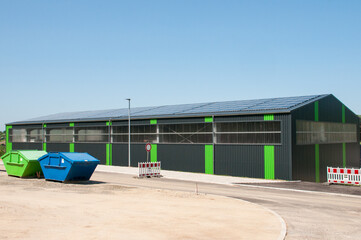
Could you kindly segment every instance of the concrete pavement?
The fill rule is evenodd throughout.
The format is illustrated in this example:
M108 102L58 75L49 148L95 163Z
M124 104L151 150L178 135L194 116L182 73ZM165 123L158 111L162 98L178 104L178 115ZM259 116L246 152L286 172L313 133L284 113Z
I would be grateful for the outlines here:
M181 172L175 171L161 170L161 174L163 178L169 179L173 179L185 181L201 182L205 183L220 184L230 185L235 184L255 184L276 183L282 183L286 181L282 180L270 180L253 178L237 177L228 176L212 175L201 173L197 173ZM98 165L95 171L102 172L106 172L126 174L137 176L138 174L138 168L134 167L126 167L114 166Z

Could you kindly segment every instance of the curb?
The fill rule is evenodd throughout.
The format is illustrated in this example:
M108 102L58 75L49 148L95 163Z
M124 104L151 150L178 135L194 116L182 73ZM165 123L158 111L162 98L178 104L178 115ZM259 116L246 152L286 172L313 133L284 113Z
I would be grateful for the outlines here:
M213 195L219 197L223 197L232 199L249 203L250 204L254 205L263 209L269 212L275 216L279 221L281 225L281 230L278 237L277 236L277 240L284 240L287 234L287 225L284 219L276 212L262 205L258 204L252 202L237 198L228 196L217 195L211 194L205 194L208 195Z

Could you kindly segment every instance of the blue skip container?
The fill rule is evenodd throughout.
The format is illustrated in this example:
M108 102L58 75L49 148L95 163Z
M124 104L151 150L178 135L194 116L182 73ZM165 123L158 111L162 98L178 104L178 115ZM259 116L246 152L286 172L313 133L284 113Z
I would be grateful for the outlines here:
M100 161L87 153L51 152L43 156L38 159L39 162L46 180L51 180L64 182L65 181L84 181L89 180Z

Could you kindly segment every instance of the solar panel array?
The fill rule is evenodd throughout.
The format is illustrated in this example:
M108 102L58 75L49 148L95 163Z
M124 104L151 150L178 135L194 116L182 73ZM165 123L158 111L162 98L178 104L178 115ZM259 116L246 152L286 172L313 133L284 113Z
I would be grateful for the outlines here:
M221 115L225 113L237 113L242 114L252 112L266 113L268 111L287 110L291 110L304 104L312 101L316 99L328 95L313 95L309 96L288 97L280 98L263 99L251 100L244 100L220 102L173 105L150 107L139 107L131 109L131 117L143 117L145 118L171 116L191 116L204 114ZM128 108L121 109L117 109L93 111L72 112L55 114L31 119L25 121L21 121L21 123L30 122L59 121L81 121L89 119L108 119L112 118L123 119L128 117Z

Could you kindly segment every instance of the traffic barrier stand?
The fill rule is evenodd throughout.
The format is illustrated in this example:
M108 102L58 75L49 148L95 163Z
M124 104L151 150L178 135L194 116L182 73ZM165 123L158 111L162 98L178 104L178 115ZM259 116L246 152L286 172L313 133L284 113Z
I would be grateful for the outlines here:
M328 183L346 184L361 185L361 169L338 168L328 167L327 168L327 179Z
M138 171L139 169L138 177L161 177L160 173L161 171L161 162L139 162L138 165Z

